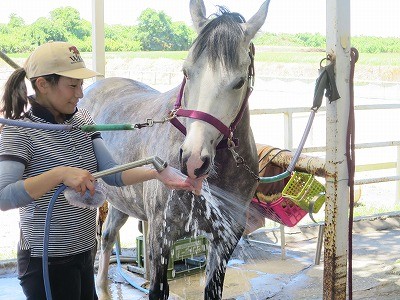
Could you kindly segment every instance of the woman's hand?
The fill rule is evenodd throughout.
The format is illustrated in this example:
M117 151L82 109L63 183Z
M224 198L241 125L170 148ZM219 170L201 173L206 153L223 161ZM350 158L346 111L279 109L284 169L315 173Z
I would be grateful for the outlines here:
M94 184L96 180L91 173L86 170L74 167L62 167L62 183L67 186L70 187L83 196L88 189L91 195L92 197L95 192L95 186Z
M198 195L199 195L202 187L202 179L191 179L182 173L178 170L168 165L162 172L156 174L156 179L160 180L164 184L170 189L185 190L191 191Z
M77 192L83 195L85 194L86 190L89 190L91 195L93 196L95 192L95 188L94 183L95 179L92 174L86 170L74 167L70 167L60 166L36 176L28 178L24 181L24 185L25 189L30 196L34 199L38 199L59 185L63 184L73 189Z

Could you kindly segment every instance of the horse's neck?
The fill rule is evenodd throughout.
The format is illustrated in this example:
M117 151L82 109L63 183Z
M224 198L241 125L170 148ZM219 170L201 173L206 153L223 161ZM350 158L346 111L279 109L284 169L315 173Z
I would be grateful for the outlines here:
M238 138L239 140L239 147L243 147L247 149L251 149L255 144L250 124L250 117L249 106L247 105L245 109L242 117L238 124L234 133L233 132L234 137Z
M233 134L234 138L238 139L238 146L232 149L237 153L243 158L245 163L253 172L258 173L258 162L256 146L250 125L250 116L248 106L245 110L241 119L237 125L236 129ZM236 162L231 158L233 158L232 154L230 150L225 148L217 151L216 162L217 165L224 165L229 170L227 173L231 171L237 176L237 167ZM224 177L219 180L226 181L222 185L230 185L230 181L229 176ZM245 172L240 172L241 174L250 175L247 171ZM244 166L240 166L241 169ZM249 176L245 176L246 178Z

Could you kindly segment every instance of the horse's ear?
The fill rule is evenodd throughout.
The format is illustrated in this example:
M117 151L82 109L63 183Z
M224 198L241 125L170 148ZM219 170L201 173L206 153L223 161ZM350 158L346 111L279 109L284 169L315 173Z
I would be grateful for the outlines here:
M207 20L206 15L205 17L206 11L205 6L203 0L190 0L190 11L193 24L197 33L201 33L200 32L203 27L207 22Z
M246 43L250 43L250 42L258 31L261 28L265 21L267 16L270 0L266 0L262 5L255 15L251 17L249 21L243 24L244 31L245 33Z

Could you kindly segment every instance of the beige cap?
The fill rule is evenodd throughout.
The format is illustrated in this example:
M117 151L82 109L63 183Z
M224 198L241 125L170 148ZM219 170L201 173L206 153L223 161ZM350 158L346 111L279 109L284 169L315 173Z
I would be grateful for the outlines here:
M24 68L28 79L46 75L55 74L77 79L81 79L90 78L101 74L86 68L85 64L77 48L71 44L66 42L48 42L38 47L28 58Z

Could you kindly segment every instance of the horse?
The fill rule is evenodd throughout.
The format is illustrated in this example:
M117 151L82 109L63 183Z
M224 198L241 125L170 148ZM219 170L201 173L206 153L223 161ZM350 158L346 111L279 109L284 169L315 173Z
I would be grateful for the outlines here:
M207 194L205 186L200 196L188 191L170 190L156 179L132 186L108 188L107 197L110 206L103 230L96 283L99 299L109 299L108 278L108 264L117 233L129 216L148 222L148 254L150 269L149 299L168 299L167 265L173 243L179 239L200 234L207 238L208 246L205 277L204 299L221 299L227 263L243 233L246 223L246 211L257 187L258 163L256 146L250 125L248 98L252 89L254 73L254 47L251 41L266 20L270 0L263 2L259 9L247 22L241 14L230 12L227 8L219 6L219 11L207 18L203 0L191 0L189 6L194 27L198 35L189 50L182 69L184 79L182 84L166 92L160 92L143 83L127 78L109 78L98 81L86 88L79 105L90 111L96 123L108 124L147 119L164 121L139 131L103 132L102 136L114 157L120 164L156 155L192 178L204 178L209 187Z

